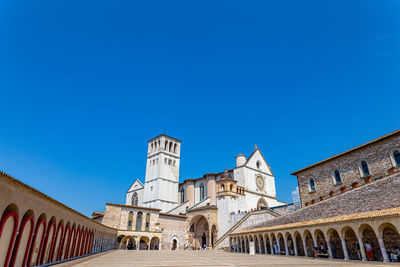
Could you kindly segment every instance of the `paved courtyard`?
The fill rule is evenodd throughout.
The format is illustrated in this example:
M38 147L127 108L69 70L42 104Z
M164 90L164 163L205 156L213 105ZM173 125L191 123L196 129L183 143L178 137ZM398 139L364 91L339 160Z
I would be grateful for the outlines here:
M102 266L106 267L119 266L152 266L156 267L179 266L211 266L215 267L230 266L321 266L386 266L394 264L372 263L364 263L352 261L346 261L318 259L314 259L299 257L273 256L269 255L252 255L236 253L232 253L216 251L140 251L115 250L68 262L58 265L59 266L75 266L79 267L90 266Z

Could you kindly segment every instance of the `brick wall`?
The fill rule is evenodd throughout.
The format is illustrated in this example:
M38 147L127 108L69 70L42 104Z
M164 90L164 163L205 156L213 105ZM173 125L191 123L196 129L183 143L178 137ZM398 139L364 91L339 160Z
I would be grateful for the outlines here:
M329 197L330 192L340 193L341 188L350 189L353 183L357 183L361 185L365 184L365 180L361 173L360 164L363 160L367 161L372 179L382 176L393 166L390 155L394 148L400 149L400 133L398 132L390 136L370 144L364 147L350 152L333 159L300 172L296 173L299 184L299 191L303 208L306 203L311 203L313 200L318 202L321 197ZM342 183L335 185L334 170L339 170L341 174ZM315 182L315 191L310 193L309 182L310 178L313 178Z
M280 217L257 224L246 228L247 229L277 225L281 225L290 223L306 221L343 215L392 208L400 206L400 171L371 183L336 196Z

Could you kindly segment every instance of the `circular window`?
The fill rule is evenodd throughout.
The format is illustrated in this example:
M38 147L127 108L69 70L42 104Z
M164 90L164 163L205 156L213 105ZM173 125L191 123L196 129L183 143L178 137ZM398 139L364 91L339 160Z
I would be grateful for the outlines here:
M263 177L260 175L259 174L256 178L256 185L259 190L263 190L265 186L265 182Z

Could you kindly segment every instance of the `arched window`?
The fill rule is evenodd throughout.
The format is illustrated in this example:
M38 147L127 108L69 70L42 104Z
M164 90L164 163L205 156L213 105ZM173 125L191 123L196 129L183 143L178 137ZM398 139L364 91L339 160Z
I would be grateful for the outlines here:
M184 188L181 188L180 193L181 198L181 202L179 203L184 203L185 201L185 193Z
M137 214L136 223L136 231L141 231L143 213L140 210Z
M366 176L370 174L370 172L368 164L366 161L362 161L361 164L361 168L363 176Z
M154 149L157 150L157 142L155 142L154 145Z
M221 186L221 191L224 192L225 190L223 183Z
M335 170L334 172L335 184L339 184L342 183L341 175L339 170Z
M176 153L177 149L177 144L175 142L174 147L174 153Z
M309 187L310 191L315 191L315 184L314 179L311 178L309 181Z
M256 165L257 169L260 169L261 165L260 161L257 161Z
M230 191L233 191L233 186L234 185L230 184Z
M146 218L145 231L149 231L150 225L150 215L148 212L146 215Z
M133 215L133 214L132 210L130 213L129 211L128 222L127 230L132 230Z
M138 196L137 192L134 192L132 196L132 205L134 206L138 206Z
M397 150L393 152L393 154L394 162L396 166L400 166L400 152Z
M165 148L164 146L165 151L167 151L168 145L168 140L165 140Z
M173 151L172 150L173 143L171 141L169 144L169 152Z
M150 152L153 152L153 144L151 144L151 147Z
M202 183L200 186L200 200L203 200L205 197L204 185Z

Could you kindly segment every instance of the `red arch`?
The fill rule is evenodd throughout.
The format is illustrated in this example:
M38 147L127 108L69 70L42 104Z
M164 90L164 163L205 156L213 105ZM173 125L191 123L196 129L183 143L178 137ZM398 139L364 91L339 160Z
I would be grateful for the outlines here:
M81 242L80 253L79 251L79 256L82 256L84 251L85 244L87 236L87 230L84 230L83 233Z
M34 244L37 238L37 231L38 229L42 223L44 224L44 228L43 232L42 237L38 237L41 238L41 239L39 247L39 250L36 263L34 264L39 265L39 261L41 256L42 250L42 248L44 244L44 239L46 231L46 227L47 225L46 220L42 218L43 219L38 219L35 228L34 236L31 244ZM27 262L30 263L32 256L34 247L32 246L30 249L28 260Z
M12 251L14 242L16 237L18 225L18 214L14 211L5 211L2 216L0 223L0 237L1 237L3 230L5 224L9 218L10 217L14 217L14 227L10 242L7 252L4 266L8 266L8 264L9 264Z
M93 237L94 237L93 231L91 231L90 235L90 239L88 248L88 252L87 252L88 254L92 252L93 241Z
M74 246L74 237L76 237L76 233L75 224L71 229L70 235L67 246L65 254L65 258L67 259L71 257L70 248L71 250ZM71 241L72 238L72 243Z
M65 249L67 248L69 239L68 237L69 237L71 232L71 228L69 224L65 227L64 232L64 234L60 242L61 242L59 251L58 255L57 260L61 260L62 254L62 253L64 250L64 244L66 245ZM68 236L66 236L67 234L67 230L68 232ZM65 240L65 239L67 239L66 243ZM65 254L64 252L64 256L65 258Z
M40 264L43 264L45 253L43 253L46 249L46 245L48 241L50 231L52 228L53 227L55 228L56 223L54 222L56 221L51 221L53 222L49 222L46 233L46 235L43 246L41 254L42 254L40 258ZM55 234L54 233L51 241L50 239L50 244L49 261L47 262L51 262L51 252L54 241ZM56 233L56 229L53 230L55 230Z
M34 220L33 216L26 216L22 219L21 223L18 236L14 246L14 250L10 264L10 266L14 266L16 259L18 255L17 255L19 248L23 232L27 223L30 221L32 225L31 230L29 234L28 242L24 255L22 266L25 266L28 256L30 249L34 228Z
M53 259L54 253L58 253L59 252L55 251L56 249L56 245L58 237L60 230L61 228L61 232L60 243L61 241L64 230L63 223L60 222L55 233L52 246L51 248L51 252L49 258L50 256L50 262L53 262ZM56 257L55 261L57 261L57 256L59 255L56 255ZM61 242L58 249L60 250Z
M75 244L76 248L76 252L74 253L74 257L80 256L79 255L79 251L81 239L83 230L82 229L78 229L77 234L78 234L77 239L76 246Z

